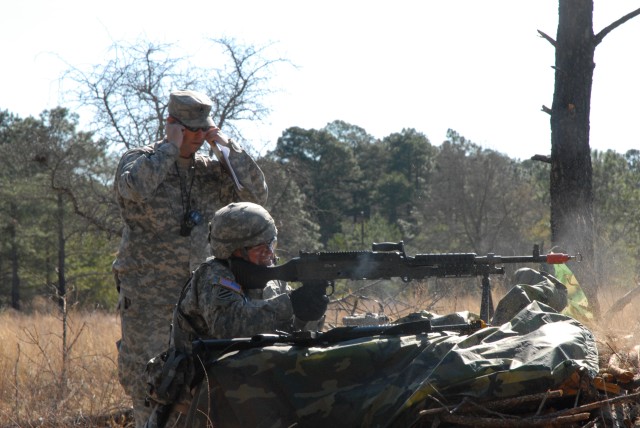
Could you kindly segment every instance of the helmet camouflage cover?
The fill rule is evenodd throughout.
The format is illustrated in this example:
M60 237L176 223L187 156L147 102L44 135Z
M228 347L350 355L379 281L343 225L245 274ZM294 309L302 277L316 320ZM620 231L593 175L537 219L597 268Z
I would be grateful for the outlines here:
M232 203L218 210L215 214L210 227L209 239L213 255L217 258L228 259L236 249L258 245L270 241L277 236L277 229L274 221L269 212L260 205L248 202Z

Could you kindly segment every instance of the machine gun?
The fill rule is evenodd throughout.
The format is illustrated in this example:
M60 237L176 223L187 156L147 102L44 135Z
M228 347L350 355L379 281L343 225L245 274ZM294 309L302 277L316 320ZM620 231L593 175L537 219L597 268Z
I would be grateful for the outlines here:
M365 279L381 279L400 278L403 282L431 277L449 278L482 276L482 292L480 318L488 324L493 316L490 275L505 273L504 264L527 263L561 264L574 259L580 260L580 255L574 256L561 253L552 253L541 256L538 245L534 246L532 256L500 256L492 253L482 256L472 253L447 253L407 255L404 248L404 242L396 242L372 243L372 251L325 252L300 252L300 255L280 265L267 267L255 265L240 259L232 259L230 266L238 282L246 289L264 288L269 280L278 280L307 283L311 286L332 287L328 295L333 293L335 280L342 279L360 280Z
M487 325L482 320L476 320L466 323L442 325L433 325L431 321L427 319L415 320L402 323L376 326L352 326L336 327L324 332L314 331L297 331L292 333L260 334L252 337L224 339L197 339L192 342L192 353L199 359L203 361L209 361L229 352L269 346L279 344L307 347L314 346L326 346L354 339L381 336L419 335L417 334L436 333L445 334L450 331L463 335L471 334Z

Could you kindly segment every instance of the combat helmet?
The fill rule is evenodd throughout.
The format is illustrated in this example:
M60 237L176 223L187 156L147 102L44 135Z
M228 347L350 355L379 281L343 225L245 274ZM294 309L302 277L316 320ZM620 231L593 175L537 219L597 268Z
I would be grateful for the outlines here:
M229 258L236 249L255 246L267 242L271 242L277 235L277 229L274 221L268 211L258 204L247 202L239 202L230 204L218 210L209 226L209 240L213 254L216 258L225 259Z

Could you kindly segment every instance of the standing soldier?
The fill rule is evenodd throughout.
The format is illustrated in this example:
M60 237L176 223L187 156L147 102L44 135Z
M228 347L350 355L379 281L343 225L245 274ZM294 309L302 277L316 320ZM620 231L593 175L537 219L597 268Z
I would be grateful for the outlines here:
M239 200L263 203L267 200L267 188L263 173L251 157L236 143L223 134L210 117L212 102L206 95L192 91L175 91L170 94L165 138L154 144L129 150L121 158L115 175L114 192L124 224L121 242L113 267L117 287L119 291L119 308L121 319L121 339L118 343L118 364L120 381L126 393L132 397L136 427L143 426L151 411L145 400L147 392L144 370L149 359L166 348L173 310L181 289L194 269L211 254L207 240L209 220L220 207ZM214 159L196 153L204 142L208 142L218 159Z

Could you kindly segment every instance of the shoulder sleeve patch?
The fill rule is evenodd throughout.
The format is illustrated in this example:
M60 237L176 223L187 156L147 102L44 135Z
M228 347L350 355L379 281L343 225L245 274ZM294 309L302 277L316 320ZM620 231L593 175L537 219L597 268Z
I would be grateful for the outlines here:
M217 285L225 288L236 293L245 296L241 286L237 283L227 278L219 276L214 276L213 281L213 285Z
M242 297L236 293L231 291L226 288L220 286L216 286L214 290L215 296L215 300L218 304L222 302L231 302L236 301Z

